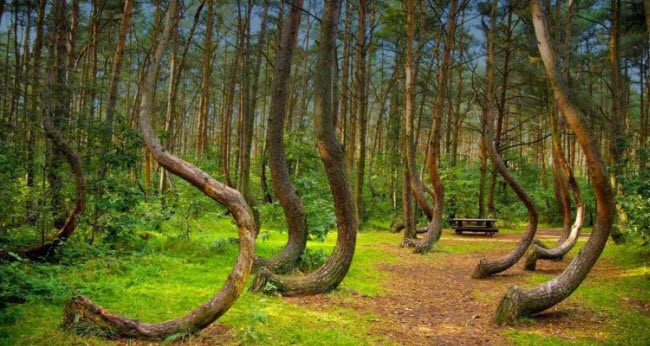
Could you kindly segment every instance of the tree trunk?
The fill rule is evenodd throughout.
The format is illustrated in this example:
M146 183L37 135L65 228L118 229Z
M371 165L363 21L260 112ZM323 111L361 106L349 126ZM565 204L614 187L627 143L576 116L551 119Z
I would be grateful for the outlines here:
M284 24L278 53L275 60L273 77L272 96L268 121L266 140L266 148L269 158L273 190L281 205L288 225L288 240L283 250L268 260L260 259L256 266L263 267L274 273L282 274L291 271L296 265L305 248L307 239L307 222L305 209L291 180L290 174L286 160L283 141L285 114L288 96L288 86L290 79L293 54L297 41L300 24L302 0L296 0Z
M356 65L355 76L355 86L358 117L357 115L359 134L359 155L357 164L355 186L355 211L359 229L361 229L363 224L363 187L365 174L367 125L368 92L366 70L368 45L366 42L366 17L368 6L365 0L359 0L358 7L359 18L357 31L355 65Z
M441 237L442 233L442 221L444 202L444 190L439 171L439 166L441 146L441 141L442 121L444 109L444 103L446 99L446 86L448 82L448 71L451 63L459 6L458 0L452 0L451 3L447 22L445 29L446 33L445 38L443 56L438 76L438 89L436 95L431 133L427 158L428 173L433 186L434 204L431 217L425 234L422 240L412 242L415 247L414 253L428 253Z
M201 93L199 117L198 134L196 153L198 159L200 160L206 149L208 121L208 117L210 100L211 74L212 50L212 38L214 19L214 0L209 0L208 5L208 12L207 12L205 37L203 46L202 65Z
M597 205L597 213L595 225L587 243L569 265L564 272L552 280L535 287L526 289L515 286L508 289L499 306L496 313L496 322L514 324L520 319L548 309L570 296L580 285L596 262L607 242L615 217L615 209L614 196L596 140L589 128L587 120L582 113L575 105L569 94L566 81L556 69L556 61L551 45L546 24L546 20L539 0L531 0L531 7L534 26L539 49L550 83L559 106L565 118L573 130L582 148L588 164L588 171L592 184Z
M197 332L209 325L229 309L242 291L252 265L254 250L254 238L255 228L250 209L239 192L215 180L196 167L170 154L168 150L162 147L155 135L150 122L150 118L153 111L153 90L155 86L157 73L160 68L160 63L173 28L178 24L178 17L175 0L172 0L166 16L165 28L161 41L158 45L151 60L151 68L147 73L143 87L140 117L140 124L145 142L155 160L164 168L186 180L211 198L225 206L232 214L236 221L240 242L240 251L234 267L220 291L210 300L179 318L156 324L149 324L114 314L99 306L82 296L78 296L68 301L64 310L63 327L81 333L92 331L108 337L118 337L152 339L160 339L177 334L189 334Z
M619 28L620 10L620 0L610 0L610 20L609 59L611 70L612 86L611 84L612 96L610 122L610 139L609 143L610 159L610 165L613 169L610 179L613 187L617 196L622 196L622 186L617 178L623 174L625 157L626 141L623 131L626 107L625 102L626 93L623 84L623 76L621 75L620 56L620 32ZM619 202L616 206L617 214L617 221L615 225L612 229L611 236L615 243L619 244L624 242L624 237L623 230L627 221L627 216Z
M348 128L347 123L349 118L348 113L350 101L349 100L349 83L350 63L351 29L352 18L351 14L352 10L352 3L348 1L346 3L346 9L344 29L342 65L341 88L339 101L338 124L340 131L341 142L344 148L348 149Z
M495 26L496 20L494 15L496 11L497 1L493 0L492 7L491 26L488 35L488 52L486 72L486 100L483 106L482 116L482 120L484 124L485 146L495 168L514 191L518 197L526 207L528 211L528 222L527 229L516 248L511 253L504 257L491 261L484 258L480 260L471 277L478 279L486 278L497 273L504 271L511 267L523 256L533 240L537 229L538 215L536 207L533 200L528 194L503 162L496 148L493 132L493 120L492 115L495 107L493 103L494 85L494 44Z
M36 133L37 115L39 108L39 101L42 97L42 92L40 83L41 75L41 63L43 43L46 0L39 0L37 7L37 15L36 34L33 51L33 57L32 78L31 85L32 89L28 119L27 146L27 156L26 183L31 192L35 184L36 164L35 160L36 142ZM31 199L26 204L27 222L32 224L36 221L37 216L33 210L33 205Z
M561 146L561 129L559 125L560 119L553 113L551 115L552 143L552 147L554 159L554 173L559 185L564 184L558 188L565 190L561 192L562 198L562 209L560 210L563 214L564 228L567 228L566 224L569 223L568 230L563 230L563 234L554 248L547 248L537 240L529 249L524 268L527 270L535 270L537 259L559 260L570 251L577 241L584 221L584 204L579 186L568 163L565 158ZM572 226L570 218L571 218L570 202L568 195L567 185L571 189L576 206L576 216Z
M405 75L405 114L404 118L405 138L406 165L405 170L409 175L408 181L414 198L417 204L427 217L430 221L433 215L433 211L424 194L423 183L417 173L416 158L416 139L414 135L414 93L415 89L414 66L414 54L413 50L415 31L415 0L407 0L407 33L406 52Z
M333 71L335 43L336 23L338 16L338 1L326 1L321 24L321 33L319 42L317 59L314 84L315 89L314 96L314 114L318 148L327 176L334 200L334 206L338 229L336 245L331 255L321 267L312 273L302 276L281 276L273 274L267 270L261 270L251 288L255 291L264 290L269 287L281 294L287 296L294 296L315 294L328 292L338 287L348 272L354 253L356 241L357 226L345 164L344 150L340 145L336 136L336 129L333 116L334 112L332 98Z

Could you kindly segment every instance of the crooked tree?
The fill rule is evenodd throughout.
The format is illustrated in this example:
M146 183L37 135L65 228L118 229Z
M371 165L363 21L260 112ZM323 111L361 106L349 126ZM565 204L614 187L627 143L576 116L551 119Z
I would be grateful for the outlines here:
M596 262L605 246L615 219L615 209L614 196L596 139L582 111L578 108L573 100L564 78L556 67L556 57L551 45L544 12L540 0L531 0L531 11L539 51L552 89L558 105L565 119L574 132L587 160L588 173L591 180L597 205L596 219L591 235L583 248L562 273L552 280L538 286L530 288L510 287L501 301L496 313L496 322L501 323L515 324L520 319L543 311L559 303L570 296L580 285Z
M164 32L150 60L150 65L142 89L142 99L140 109L140 124L145 142L155 160L164 168L187 181L211 198L225 206L232 214L236 222L240 241L239 254L233 269L219 292L211 299L179 318L155 324L144 323L137 320L117 315L105 309L82 296L77 296L66 303L63 321L64 328L80 333L91 330L108 336L159 340L175 334L189 334L197 332L211 324L229 309L241 293L252 266L254 251L255 225L251 211L241 193L215 180L195 166L176 157L160 144L154 133L150 119L153 113L153 92L161 61L171 34L178 24L178 14L176 0L171 0L166 16Z
M307 295L328 292L336 288L345 277L350 267L355 250L357 230L357 222L345 164L344 151L336 136L336 127L334 115L334 98L332 93L335 57L335 37L339 7L339 1L333 0L326 0L322 17L320 38L318 42L317 63L318 68L315 72L314 81L314 119L319 153L325 169L331 192L333 196L337 227L337 241L332 253L322 266L313 272L303 276L288 276L276 275L265 269L260 270L250 290L260 291L269 286L282 295L289 296Z

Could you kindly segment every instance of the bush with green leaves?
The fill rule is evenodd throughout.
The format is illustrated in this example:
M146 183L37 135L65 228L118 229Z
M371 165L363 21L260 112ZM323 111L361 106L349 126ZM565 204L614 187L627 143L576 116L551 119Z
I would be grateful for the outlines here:
M641 239L645 245L650 244L650 168L643 168L638 173L618 178L623 187L623 194L617 200L622 206L626 214L628 219L623 230L628 236L637 239Z

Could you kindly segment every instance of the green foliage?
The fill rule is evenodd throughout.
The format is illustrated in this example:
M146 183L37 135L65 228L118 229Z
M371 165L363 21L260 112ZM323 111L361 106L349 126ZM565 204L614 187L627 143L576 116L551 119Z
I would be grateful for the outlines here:
M310 272L322 266L329 256L330 255L321 249L312 250L314 249L307 248L300 257L298 268L301 272Z
M48 270L48 266L25 263L19 261L11 263L1 263L0 268L0 325L5 324L15 323L18 317L18 312L7 308L14 304L31 302L35 300L56 303L61 303L64 299L70 295L70 291L66 284L54 273ZM0 338L2 335L2 330L0 330Z
M618 202L622 205L623 209L627 215L628 219L624 230L630 237L640 239L647 245L650 238L650 169L646 168L635 174L619 177L621 183L623 187L623 195L618 198Z

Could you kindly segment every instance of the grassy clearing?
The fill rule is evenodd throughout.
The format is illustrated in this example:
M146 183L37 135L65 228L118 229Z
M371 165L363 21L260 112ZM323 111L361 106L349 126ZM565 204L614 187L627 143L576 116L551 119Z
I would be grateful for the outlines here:
M227 239L236 235L231 221L214 219L201 222L200 232L193 233L190 240L169 239L161 235L153 236L139 251L73 258L60 264L31 265L29 269L43 281L52 283L48 294L32 299L23 304L10 305L0 316L0 345L61 345L80 344L103 345L111 342L90 336L79 336L62 332L59 327L64 301L72 295L83 294L115 312L150 322L156 322L176 317L212 296L227 276L237 254L237 245ZM569 343L592 344L597 341L613 344L650 344L650 318L637 308L637 303L650 301L650 289L647 265L648 251L636 245L617 246L609 245L603 255L603 270L589 278L567 302L580 305L595 312L594 316L603 320L596 336L570 335L566 338L546 335L535 329L535 321L531 320L525 329L507 329L506 334L514 344L560 345ZM354 310L333 306L315 310L278 297L244 293L229 312L218 321L229 329L226 340L217 334L190 338L189 343L304 344L369 345L395 342L379 335L371 335L373 323L382 317ZM334 299L345 301L355 295L380 296L391 274L379 270L378 266L403 260L386 251L387 247L396 246L401 235L384 232L368 231L359 234L355 259L348 276L338 290L332 294ZM470 252L487 252L511 248L511 243L458 242L445 235L439 251L425 258L433 260L438 257ZM265 229L264 240L258 240L258 253L267 256L281 248L285 241L285 234ZM333 232L324 242L310 242L309 249L330 253L336 238ZM530 285L551 279L548 275L534 274L526 277Z

